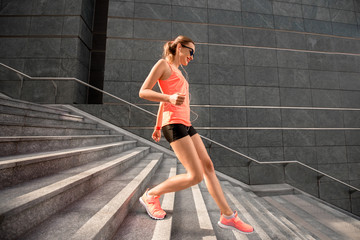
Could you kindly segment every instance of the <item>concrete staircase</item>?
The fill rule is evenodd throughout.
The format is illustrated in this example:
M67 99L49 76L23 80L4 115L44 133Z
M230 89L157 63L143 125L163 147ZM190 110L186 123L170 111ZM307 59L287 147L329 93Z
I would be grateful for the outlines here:
M0 96L0 146L0 239L107 239L236 239L360 239L360 219L287 186L276 192L276 186L247 186L218 172L226 196L232 208L238 210L241 218L255 227L255 233L247 235L218 228L219 211L215 203L207 191L203 182L186 190L175 193L167 194L161 198L162 205L168 214L165 220L156 221L149 218L138 200L147 187L155 185L173 175L185 172L171 151L85 113L71 106L47 106L20 101Z

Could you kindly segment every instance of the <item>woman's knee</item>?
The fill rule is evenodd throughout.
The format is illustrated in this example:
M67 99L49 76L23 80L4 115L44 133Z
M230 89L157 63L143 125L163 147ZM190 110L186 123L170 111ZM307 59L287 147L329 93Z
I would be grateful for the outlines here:
M189 182L191 185L191 186L195 185L199 183L203 180L204 177L202 173L196 173L198 174L193 174L189 175Z
M210 158L207 158L202 161L203 162L203 166L204 172L205 174L214 173L215 171L213 163Z

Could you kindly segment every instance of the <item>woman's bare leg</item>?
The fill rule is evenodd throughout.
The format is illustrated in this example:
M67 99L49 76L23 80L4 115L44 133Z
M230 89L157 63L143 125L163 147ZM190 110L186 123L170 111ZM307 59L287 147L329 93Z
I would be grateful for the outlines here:
M166 193L179 191L185 189L189 187L197 184L202 181L203 177L203 167L198 155L197 151L192 140L189 136L187 136L175 141L170 144L179 160L185 168L187 172L186 174L180 174L172 177L166 180L150 190L149 190L148 194L157 196L162 195Z
M216 175L214 167L202 140L199 134L194 134L191 138L193 142L196 149L198 155L203 165L205 182L209 192L217 204L223 214L228 215L228 216L233 214L232 210L229 206L227 201L225 197L218 179Z

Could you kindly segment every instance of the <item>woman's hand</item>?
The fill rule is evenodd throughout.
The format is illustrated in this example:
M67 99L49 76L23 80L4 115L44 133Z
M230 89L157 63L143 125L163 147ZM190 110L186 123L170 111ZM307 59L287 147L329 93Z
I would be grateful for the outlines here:
M152 135L153 140L157 142L159 142L161 137L161 130L159 130L155 129Z
M170 103L174 105L182 105L185 99L185 94L181 93L175 93L177 94L170 95L169 100Z

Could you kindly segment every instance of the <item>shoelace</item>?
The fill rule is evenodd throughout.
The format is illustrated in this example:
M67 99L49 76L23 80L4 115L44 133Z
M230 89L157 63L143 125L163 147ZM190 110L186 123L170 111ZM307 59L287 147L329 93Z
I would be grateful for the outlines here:
M234 222L237 223L242 223L242 221L237 217L235 217Z

